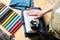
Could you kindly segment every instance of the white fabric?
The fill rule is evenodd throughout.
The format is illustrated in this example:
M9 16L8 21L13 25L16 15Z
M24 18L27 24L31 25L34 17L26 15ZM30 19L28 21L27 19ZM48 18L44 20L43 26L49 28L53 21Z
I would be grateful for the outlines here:
M56 9L55 13L60 13L60 7Z

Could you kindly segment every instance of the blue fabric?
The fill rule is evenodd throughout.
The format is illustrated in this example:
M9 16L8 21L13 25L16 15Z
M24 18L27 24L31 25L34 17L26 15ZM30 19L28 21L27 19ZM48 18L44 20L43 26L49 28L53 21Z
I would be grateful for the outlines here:
M10 5L10 7L15 8L20 10L24 10L24 9L35 5L33 5L33 0L11 0Z

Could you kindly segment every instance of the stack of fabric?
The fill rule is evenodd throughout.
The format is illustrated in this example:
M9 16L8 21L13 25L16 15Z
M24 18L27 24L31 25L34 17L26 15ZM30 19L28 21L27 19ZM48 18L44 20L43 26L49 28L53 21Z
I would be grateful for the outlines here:
M1 2L0 3L0 24L8 31L13 35L14 33L15 35L15 33L22 25L21 16L19 15L7 6Z

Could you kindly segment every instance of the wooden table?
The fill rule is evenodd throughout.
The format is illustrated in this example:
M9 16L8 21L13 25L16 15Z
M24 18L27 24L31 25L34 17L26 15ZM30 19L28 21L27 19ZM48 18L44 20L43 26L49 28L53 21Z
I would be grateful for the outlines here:
M34 0L34 7L38 7L42 8L43 11L45 9L51 5L52 4L47 1L49 0ZM15 38L13 39L18 40L31 40L29 38L25 38L24 34L24 30L23 25L15 34ZM45 16L44 14L45 18L46 24L48 24L50 20L51 16L50 18L51 14L51 12L47 13ZM10 0L1 0L4 4L9 5ZM6 30L5 30L0 24L0 28L8 34L11 34ZM16 9L12 9L20 15L21 11Z

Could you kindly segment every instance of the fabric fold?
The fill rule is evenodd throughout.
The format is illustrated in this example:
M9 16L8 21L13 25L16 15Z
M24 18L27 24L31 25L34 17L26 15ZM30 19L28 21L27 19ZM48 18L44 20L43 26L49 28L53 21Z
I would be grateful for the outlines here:
M16 9L23 10L26 8L28 8L34 6L33 1L34 0L11 0L10 4L8 5L11 7Z

